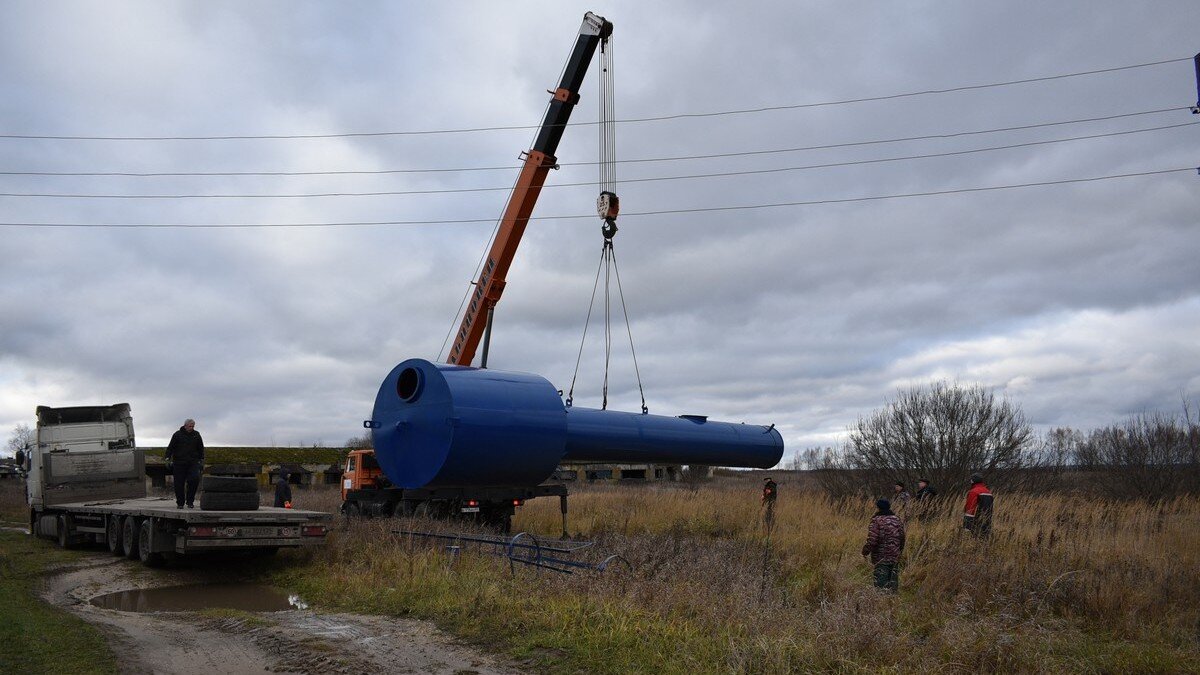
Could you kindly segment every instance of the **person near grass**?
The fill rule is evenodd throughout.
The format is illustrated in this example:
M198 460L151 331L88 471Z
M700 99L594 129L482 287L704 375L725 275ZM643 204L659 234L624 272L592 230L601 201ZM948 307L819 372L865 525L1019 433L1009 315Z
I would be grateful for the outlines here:
M907 518L908 506L911 499L911 494L906 490L904 482L896 481L893 486L893 496L891 500L895 512L903 519Z
M186 501L187 508L194 508L194 499L198 489L203 467L205 452L202 436L195 429L195 421L189 418L173 435L165 452L165 458L168 468L173 477L177 508L183 509Z
M918 481L918 491L914 494L914 499L919 502L931 500L937 496L937 491L931 485L929 479L925 478L920 478Z
M937 491L932 487L928 478L920 478L918 481L918 490L913 497L913 504L917 520L922 521L926 521L931 515L934 507L933 502L937 495Z
M905 527L903 522L892 510L888 499L878 499L876 503L877 511L870 521L867 538L862 548L862 555L868 558L874 569L874 587L888 591L897 592L899 584L899 560L905 546Z
M979 473L975 473L970 476L971 487L968 493L964 507L963 527L974 536L985 538L990 535L992 526L993 504L993 496L989 488L984 483L983 478Z
M761 506L765 508L764 517L764 521L768 526L773 523L774 511L777 495L777 483L770 477L766 477L764 481L761 500Z
M279 508L291 508L292 497L289 480L290 473L287 468L281 466L275 485L275 496L273 506Z

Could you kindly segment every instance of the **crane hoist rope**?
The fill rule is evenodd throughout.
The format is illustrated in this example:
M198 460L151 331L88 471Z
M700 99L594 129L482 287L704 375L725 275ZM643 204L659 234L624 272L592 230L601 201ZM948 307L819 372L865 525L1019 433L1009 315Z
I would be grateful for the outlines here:
M619 213L619 199L613 190L616 183L616 136L612 44L611 39L601 44L601 67L599 109L599 181L600 193L596 203L598 216L603 220L601 231L603 238L601 258L597 271L571 385L566 400L568 408L573 404L573 394L602 272L604 277L604 365L602 391L602 409L607 409L610 365L612 358L612 287L615 280L617 295L625 321L640 397L643 415L648 413L627 309L613 245L613 239L618 230L616 220Z

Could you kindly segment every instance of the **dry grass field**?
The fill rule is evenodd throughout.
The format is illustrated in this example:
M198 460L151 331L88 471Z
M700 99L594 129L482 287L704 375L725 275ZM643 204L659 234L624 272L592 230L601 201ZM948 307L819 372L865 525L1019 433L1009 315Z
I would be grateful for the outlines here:
M959 529L959 495L947 496L923 521L910 517L899 595L881 595L870 587L870 568L858 554L874 505L858 501L830 501L818 492L784 482L770 538L761 523L757 479L723 477L701 485L576 486L571 497L570 532L597 542L591 560L620 553L632 567L565 575L519 566L512 572L506 560L466 548L460 556L390 534L399 527L435 528L443 525L393 520L343 522L331 536L330 546L298 565L282 565L271 574L322 607L428 618L463 637L523 660L530 669L554 672L649 672L776 673L827 670L847 672L1200 672L1200 501L1191 498L1156 504L1103 502L1068 496L1030 497L998 494L995 533L989 542L976 541ZM552 536L561 529L557 499L533 500L518 513L513 530ZM300 507L333 509L336 492L312 490L297 494Z
M784 479L771 535L762 526L756 477L723 477L698 485L573 485L569 526L573 535L597 542L580 558L594 562L617 553L631 564L567 575L509 564L506 559L464 546L460 555L392 533L399 528L466 531L465 525L393 519L336 520L326 549L283 554L261 571L264 578L298 591L316 608L430 619L463 638L519 660L529 671L565 673L1008 672L1200 672L1200 500L1190 498L1155 504L1108 502L1074 496L997 495L995 532L990 542L976 541L959 529L959 495L949 495L921 520L910 513L899 595L883 595L870 588L870 568L858 554L873 507L864 500L832 501L799 481ZM552 538L561 530L557 499L533 500L519 511L513 529ZM340 502L336 489L296 489L297 507L334 511ZM1 489L0 511L9 523L22 523L25 511L18 489Z

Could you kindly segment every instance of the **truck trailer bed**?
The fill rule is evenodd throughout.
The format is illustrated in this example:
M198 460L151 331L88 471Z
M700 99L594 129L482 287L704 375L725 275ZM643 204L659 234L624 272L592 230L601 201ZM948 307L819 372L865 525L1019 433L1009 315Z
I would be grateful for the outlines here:
M56 510L111 515L167 518L192 523L263 522L299 523L330 519L330 514L322 512L261 506L256 510L226 510L176 509L173 497L146 497L133 499L116 499L57 504L53 506Z

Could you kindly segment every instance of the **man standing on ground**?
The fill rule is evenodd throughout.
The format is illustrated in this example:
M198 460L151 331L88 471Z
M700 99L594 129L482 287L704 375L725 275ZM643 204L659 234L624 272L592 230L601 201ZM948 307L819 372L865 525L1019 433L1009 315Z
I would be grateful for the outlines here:
M275 492L274 507L281 508L291 508L291 502L292 498L289 481L289 472L287 468L281 466L275 486Z
M905 528L901 519L892 511L890 502L886 499L879 499L876 503L877 513L873 516L869 525L867 539L862 549L862 555L869 558L874 567L874 587L894 592L898 591L898 563L905 544Z
M190 418L173 434L164 457L173 476L177 508L182 509L186 503L187 508L194 508L194 500L199 484L204 462L204 445L201 435L195 431L195 421Z
M930 485L930 481L926 478L922 478L918 480L918 490L914 496L918 502L934 499L937 495L937 491Z
M764 479L764 484L762 493L761 504L765 509L764 518L764 523L769 527L773 524L774 510L777 494L777 484L772 478L768 477Z
M891 503L895 512L904 520L908 517L907 508L912 495L907 491L904 483L900 481L895 481L893 488L893 495Z
M918 490L914 496L916 516L918 520L923 521L927 520L931 514L933 507L932 503L937 495L937 491L930 484L929 478L922 478L918 480Z
M977 537L986 537L990 535L992 522L993 495L990 490L984 483L981 475L975 472L970 479L972 486L968 493L964 508L963 527Z

